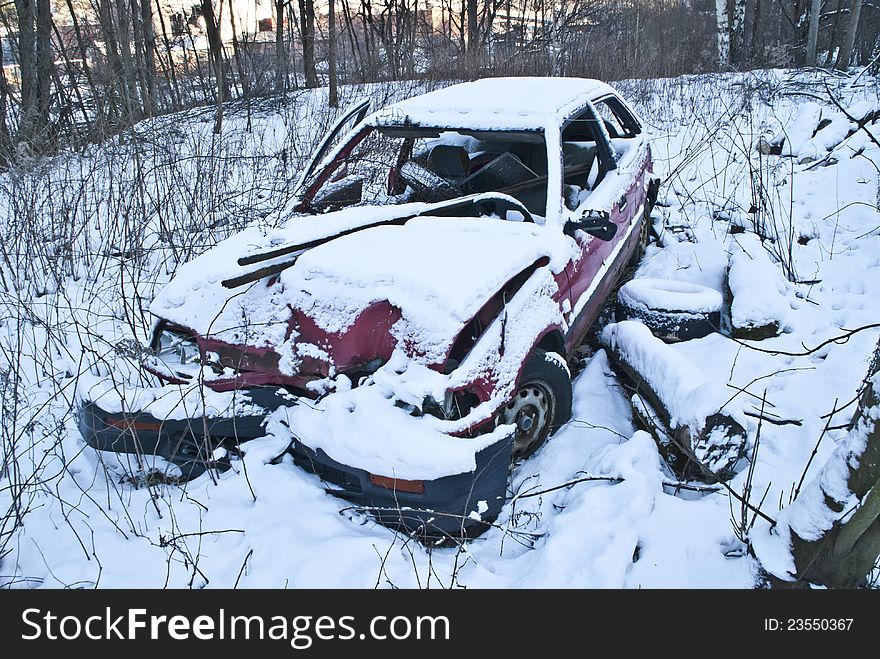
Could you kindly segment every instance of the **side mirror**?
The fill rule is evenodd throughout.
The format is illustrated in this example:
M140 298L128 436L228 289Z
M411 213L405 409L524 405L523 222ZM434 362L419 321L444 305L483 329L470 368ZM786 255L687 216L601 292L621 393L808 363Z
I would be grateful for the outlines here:
M575 231L581 230L606 242L612 240L616 234L618 226L610 221L609 213L605 211L587 210L580 219L567 221L562 229L565 235L574 236Z

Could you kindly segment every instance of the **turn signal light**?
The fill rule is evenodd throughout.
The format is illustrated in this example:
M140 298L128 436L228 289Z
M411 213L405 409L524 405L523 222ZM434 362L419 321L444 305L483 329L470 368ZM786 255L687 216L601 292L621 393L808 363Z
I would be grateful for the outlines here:
M424 494L424 482L420 480L407 480L370 474L370 480L373 485L385 488L392 491L419 494Z
M104 421L106 425L120 429L125 430L131 429L135 430L152 431L160 431L162 424L158 422L152 422L131 420L123 418L121 419L117 419L110 417L106 417Z

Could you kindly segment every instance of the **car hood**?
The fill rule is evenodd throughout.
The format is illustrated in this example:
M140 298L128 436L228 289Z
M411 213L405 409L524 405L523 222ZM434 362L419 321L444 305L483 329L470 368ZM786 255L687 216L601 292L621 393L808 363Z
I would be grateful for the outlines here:
M330 375L352 363L384 356L394 345L403 345L410 355L429 365L442 362L462 328L506 282L541 258L565 248L562 233L531 223L510 222L494 218L416 217L403 224L372 227L328 241L300 255L292 266L275 275L236 289L226 289L221 282L242 270L234 265L239 257L271 246L277 239L248 229L186 265L150 305L151 312L174 323L188 327L201 336L228 344L271 349L279 354L278 369L287 374L301 373L304 360L329 364ZM286 240L304 242L313 222L306 222L297 236L293 222L287 228ZM327 214L328 226L339 219Z

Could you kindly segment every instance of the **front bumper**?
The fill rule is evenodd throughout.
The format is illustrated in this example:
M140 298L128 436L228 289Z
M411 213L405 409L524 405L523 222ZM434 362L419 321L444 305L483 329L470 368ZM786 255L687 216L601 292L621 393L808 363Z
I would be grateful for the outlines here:
M498 515L504 503L514 438L512 433L474 453L476 468L472 471L421 481L424 490L419 494L398 490L393 486L377 485L366 470L339 463L321 449L314 450L294 436L288 450L298 466L318 476L327 484L329 493L351 502L357 510L370 514L382 524L424 538L472 537L485 531ZM79 411L79 429L87 444L99 450L143 456L158 456L177 466L184 481L199 476L210 466L220 466L213 459L214 450L220 447L233 448L240 443L265 435L265 415L228 417L203 417L178 420L163 420L146 413L109 413L92 401L84 401ZM291 405L290 398L266 387L246 391L267 413L283 405Z
M265 435L265 414L243 415L232 417L202 417L182 419L160 419L146 412L130 413L108 412L92 401L84 401L78 411L78 427L88 446L103 451L130 454L144 458L158 456L180 468L182 480L188 480L199 476L210 466L224 467L214 462L215 449L222 447L233 449L242 443ZM290 399L275 388L255 388L247 391L250 398L267 413L285 404L290 404Z
M447 538L472 537L484 532L497 517L504 503L513 447L513 435L511 434L475 453L476 467L474 471L422 481L424 492L417 494L398 490L393 487L376 485L367 471L341 464L333 459L320 449L313 450L295 438L290 450L296 464L334 486L328 492L353 503L357 509L372 515L382 524L424 538Z

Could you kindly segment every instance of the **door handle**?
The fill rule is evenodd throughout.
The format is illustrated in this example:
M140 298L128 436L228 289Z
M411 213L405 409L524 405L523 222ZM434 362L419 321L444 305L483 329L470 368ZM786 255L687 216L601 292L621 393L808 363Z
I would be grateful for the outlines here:
M618 210L623 211L626 207L628 203L628 199L626 195L622 195L618 202Z

